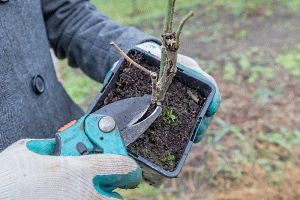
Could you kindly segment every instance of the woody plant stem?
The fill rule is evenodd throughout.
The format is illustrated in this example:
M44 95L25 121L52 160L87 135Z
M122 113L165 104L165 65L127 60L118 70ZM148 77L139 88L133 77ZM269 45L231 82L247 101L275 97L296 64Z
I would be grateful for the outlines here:
M181 22L178 28L176 33L174 32L172 27L173 23L173 18L175 2L177 0L167 0L167 9L165 18L164 31L162 38L163 38L162 43L161 59L159 79L157 83L157 102L159 103L163 101L166 93L169 87L172 82L173 78L176 74L177 70L177 57L179 46L179 37L183 27L185 23L190 17L194 16L194 12L191 11Z
M172 28L172 21L174 12L175 0L168 0L167 3L167 8L165 16L165 20L163 33L166 34L170 32L170 28ZM161 58L160 69L159 78L163 77L162 76L163 70L166 64L166 58L165 47L164 49L165 43L163 39L162 43Z

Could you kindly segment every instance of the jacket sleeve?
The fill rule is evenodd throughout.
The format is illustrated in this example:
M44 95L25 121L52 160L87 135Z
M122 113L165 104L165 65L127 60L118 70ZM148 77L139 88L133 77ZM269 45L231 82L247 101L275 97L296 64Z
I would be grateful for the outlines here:
M160 44L160 40L154 37L144 33L133 27L123 27L119 24L111 20L105 15L99 12L96 7L86 0L41 0L43 14L49 42L55 53L58 58L62 59L67 57L70 66L75 67L79 67L89 76L96 81L103 82L106 74L109 70L114 62L118 60L120 57L119 53L109 43L113 41L125 52L134 46L141 43L149 41L153 41Z

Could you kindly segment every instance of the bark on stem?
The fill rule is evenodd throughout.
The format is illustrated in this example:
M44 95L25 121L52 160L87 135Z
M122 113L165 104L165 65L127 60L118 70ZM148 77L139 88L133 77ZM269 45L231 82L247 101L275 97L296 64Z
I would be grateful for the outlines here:
M166 58L165 45L164 41L162 42L161 55L160 70L159 75L159 79L162 77L163 71L166 64Z
M173 29L173 16L175 12L175 1L177 0L172 0L172 13L170 17L170 33Z
M169 33L170 31L170 27L173 17L173 8L175 5L175 0L168 0L167 3L167 11L165 17L164 32L165 33Z
M152 104L156 103L157 99L157 75L155 72L155 76L151 76L152 84L152 93L151 102Z
M170 27L172 27L171 25L173 17L174 11L175 1L177 0L168 0L167 2L167 6L165 18L164 29L164 34L166 34L170 32ZM162 47L160 68L159 79L162 77L163 71L166 64L166 59L165 44L163 39L162 43Z
M167 90L172 82L172 80L175 75L177 70L177 65L176 67L177 61L177 50L178 50L175 45L176 41L175 42L176 37L175 33L166 33L168 34L163 34L163 40L165 44L166 58L166 64L163 71L162 76L158 81L157 86L157 102L161 102L164 100Z
M164 100L165 96L166 93L176 73L177 69L177 56L179 45L179 37L183 27L186 21L192 16L194 16L194 12L192 10L182 21L180 24L176 33L175 32L169 33L165 33L162 35L163 39L163 45L162 50L164 50L162 54L163 57L163 54L166 58L163 68L162 67L162 62L161 64L161 68L162 76L160 72L160 76L157 85L157 102L160 102ZM168 26L167 22L170 22L166 20L165 23L165 27L167 27ZM172 12L171 12L173 15L174 10L172 6ZM171 0L167 1L170 3ZM169 6L168 9L170 9Z

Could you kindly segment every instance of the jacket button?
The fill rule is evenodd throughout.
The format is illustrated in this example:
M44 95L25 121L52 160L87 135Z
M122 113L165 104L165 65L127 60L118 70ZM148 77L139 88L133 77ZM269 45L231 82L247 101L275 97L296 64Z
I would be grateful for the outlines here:
M10 0L0 0L0 3L5 3L9 1Z
M42 77L43 76L37 75L33 77L32 82L32 87L36 94L40 94L43 93L45 89L45 85L44 80Z

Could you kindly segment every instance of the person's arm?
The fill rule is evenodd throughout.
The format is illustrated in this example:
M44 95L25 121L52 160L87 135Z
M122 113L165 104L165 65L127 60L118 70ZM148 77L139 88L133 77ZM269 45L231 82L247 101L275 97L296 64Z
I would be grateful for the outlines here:
M69 61L69 65L73 67L79 67L90 77L97 81L103 82L105 76L114 62L118 60L120 56L116 50L109 44L112 40L125 52L136 45L148 41L153 41L160 44L160 40L154 37L144 33L133 27L123 27L119 24L111 20L105 15L99 12L96 7L86 0L41 0L43 13L49 41L57 57L61 59L67 57Z

